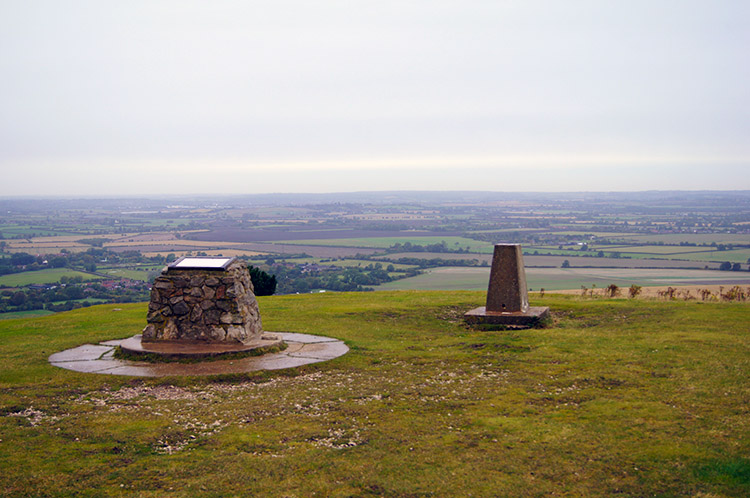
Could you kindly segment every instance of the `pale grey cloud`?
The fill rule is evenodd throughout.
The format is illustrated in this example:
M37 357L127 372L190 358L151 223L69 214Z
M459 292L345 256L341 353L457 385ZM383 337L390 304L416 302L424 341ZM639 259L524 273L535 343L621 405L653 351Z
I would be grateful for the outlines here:
M721 180L749 164L750 64L748 60L750 3L735 1L427 1L144 1L7 2L0 4L0 196L21 193L132 193L176 189L194 192L222 190L221 183L196 181L194 175L164 184L177 170L206 167L235 176L234 192L359 190L371 188L602 190L665 188L750 188L747 179Z

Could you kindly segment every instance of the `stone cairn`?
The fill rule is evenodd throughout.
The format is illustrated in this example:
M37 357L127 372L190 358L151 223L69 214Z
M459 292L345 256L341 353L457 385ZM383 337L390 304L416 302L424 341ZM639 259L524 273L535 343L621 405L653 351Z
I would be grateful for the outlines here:
M153 283L147 319L148 325L143 329L141 343L170 342L224 344L250 344L262 339L262 324L251 278L244 262L233 258L193 258L180 259L167 267Z

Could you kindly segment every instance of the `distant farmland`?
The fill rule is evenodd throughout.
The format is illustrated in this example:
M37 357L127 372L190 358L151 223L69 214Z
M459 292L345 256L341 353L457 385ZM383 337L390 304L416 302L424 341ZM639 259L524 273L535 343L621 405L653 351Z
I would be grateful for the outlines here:
M301 243L311 243L311 241L325 241L327 245L335 245L336 240L345 239L405 238L409 240L415 237L421 237L436 236L435 232L423 231L410 231L366 230L340 229L325 229L317 230L313 229L301 230L259 229L217 229L213 230L191 233L187 237L191 240L231 242L290 242L297 241ZM458 231L441 233L437 239L461 235ZM361 247L368 247L366 244Z
M746 272L728 272L708 270L610 268L526 268L527 286L535 291L541 288L552 290L576 289L583 285L589 287L595 284L599 288L614 284L624 288L634 284L644 286L689 285L750 285L750 274ZM489 278L489 268L469 267L442 267L427 270L424 274L406 279L391 282L377 286L375 290L486 290Z
M413 245L419 245L424 246L438 244L445 242L446 248L454 250L468 248L474 252L491 253L494 246L490 243L456 236L440 235L420 236L411 231L408 235L392 236L367 237L357 238L344 238L320 240L315 239L301 240L296 241L290 240L278 241L279 244L284 243L291 244L295 243L304 244L316 244L331 246L377 248L386 249L398 244L404 244L409 243Z
M640 258L636 259L622 258L607 258L575 256L553 256L524 254L525 267L560 267L566 259L572 267L653 268L678 268L705 269L705 265L712 269L718 269L718 263L708 262ZM401 252L374 257L380 260L397 260L401 258L456 260L475 260L489 264L492 260L492 254L463 253Z

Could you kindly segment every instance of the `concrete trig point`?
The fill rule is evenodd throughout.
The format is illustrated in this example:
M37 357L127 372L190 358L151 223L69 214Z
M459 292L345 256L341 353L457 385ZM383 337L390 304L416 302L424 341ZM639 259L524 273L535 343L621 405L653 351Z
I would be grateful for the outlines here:
M514 327L533 327L549 315L549 307L529 307L528 296L521 246L517 244L495 244L486 302L486 306L474 309L465 314L465 320L472 324L481 324L506 325Z

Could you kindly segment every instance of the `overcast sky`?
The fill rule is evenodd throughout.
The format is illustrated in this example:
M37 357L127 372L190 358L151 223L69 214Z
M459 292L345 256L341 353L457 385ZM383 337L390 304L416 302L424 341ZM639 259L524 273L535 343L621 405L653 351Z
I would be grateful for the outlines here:
M367 0L251 0L77 1L0 0L0 195L83 195L192 193L327 192L369 190L456 190L543 191L686 189L750 189L750 2L746 0L519 0L515 1Z

